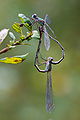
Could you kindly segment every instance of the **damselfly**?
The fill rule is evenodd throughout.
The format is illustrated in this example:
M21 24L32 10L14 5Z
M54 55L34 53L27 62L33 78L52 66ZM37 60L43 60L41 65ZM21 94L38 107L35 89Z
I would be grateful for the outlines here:
M46 94L46 109L48 112L55 108L55 106L53 100L53 96L52 83L52 74L51 76L52 68L52 64L59 64L64 58L64 53L62 57L59 61L54 62L52 57L48 57L48 58L45 63L42 64L45 64L46 68L45 66L45 70L41 70L39 67L39 65L37 65L37 59L35 59L35 65L36 69L40 72L45 73L47 72L47 81Z
M54 32L48 24L47 21L48 15L46 15L44 19L43 19L39 17L35 14L34 15L33 13L32 18L34 21L34 23L38 23L43 27L44 37L44 44L47 51L49 50L50 46L50 39L51 37L54 41L54 37L53 39L48 33L46 27L47 26L54 36Z

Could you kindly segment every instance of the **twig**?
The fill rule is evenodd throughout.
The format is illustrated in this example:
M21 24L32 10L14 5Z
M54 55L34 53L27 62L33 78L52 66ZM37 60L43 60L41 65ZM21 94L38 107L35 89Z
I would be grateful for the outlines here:
M26 40L33 35L31 34L29 35L25 38L21 40L17 41L16 41L11 45L5 45L8 47L6 47L1 50L0 49L0 54L6 53L6 52L12 48L14 48L10 46L22 45L20 44L25 40Z

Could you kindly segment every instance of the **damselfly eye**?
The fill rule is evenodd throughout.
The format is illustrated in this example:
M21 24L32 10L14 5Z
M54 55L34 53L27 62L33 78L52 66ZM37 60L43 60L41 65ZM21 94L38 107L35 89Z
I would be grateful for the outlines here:
M32 17L32 18L36 18L37 16L37 14L33 14Z

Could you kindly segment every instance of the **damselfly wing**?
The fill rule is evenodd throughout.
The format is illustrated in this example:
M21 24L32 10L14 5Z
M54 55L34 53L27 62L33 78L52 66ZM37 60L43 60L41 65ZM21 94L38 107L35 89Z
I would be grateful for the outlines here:
M44 24L44 45L47 51L49 50L50 46L50 41L46 28Z

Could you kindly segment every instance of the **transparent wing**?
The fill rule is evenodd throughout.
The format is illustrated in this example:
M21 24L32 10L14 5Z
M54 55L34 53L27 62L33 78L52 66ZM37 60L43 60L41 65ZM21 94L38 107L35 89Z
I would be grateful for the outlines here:
M47 23L45 23L46 25L52 33L54 36L55 38L56 36L54 32L51 28Z
M47 72L47 82L46 95L46 107L47 111L50 111L55 108L55 105L53 103L53 97L52 84L51 71L49 72Z
M46 14L44 19L45 23L46 23L50 24L51 22L48 16L48 14Z
M47 26L54 36L55 38L56 36L54 32L48 24L50 23L50 21L47 14L45 16L44 22L45 21L46 26Z
M44 24L44 45L47 51L49 50L50 46L50 41L46 28Z

